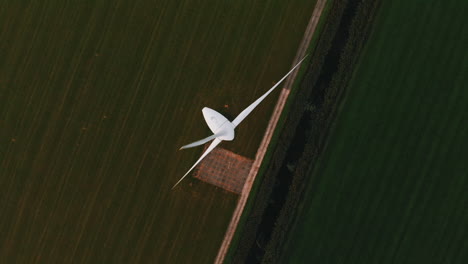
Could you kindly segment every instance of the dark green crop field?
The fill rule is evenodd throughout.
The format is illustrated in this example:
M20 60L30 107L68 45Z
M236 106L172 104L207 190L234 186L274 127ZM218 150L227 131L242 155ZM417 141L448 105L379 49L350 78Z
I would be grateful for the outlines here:
M0 5L0 263L211 263L215 257L234 208L238 196L189 177L175 189L170 189L199 157L204 147L181 151L179 147L212 134L202 118L201 109L205 106L213 108L232 118L267 90L287 72L291 65L313 10L314 1L250 1L246 0L226 1L159 0L33 1L3 1ZM236 130L236 141L223 142L220 146L251 158L255 155L277 98L275 91Z
M310 176L306 194L285 248L284 259L291 263L467 263L468 259L468 27L466 21L468 2L460 0L440 1L392 1L384 0L378 11L373 31L366 45L340 108L324 153Z

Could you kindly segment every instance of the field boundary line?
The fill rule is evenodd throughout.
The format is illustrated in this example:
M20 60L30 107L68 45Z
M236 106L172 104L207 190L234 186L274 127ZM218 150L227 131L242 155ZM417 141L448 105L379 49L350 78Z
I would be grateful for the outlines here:
M259 169L262 163L274 132L290 92L292 86L297 76L298 69L287 78L271 117L261 143L257 151L256 156L247 178L228 227L214 263L217 264L222 264L224 261L238 225L240 219L243 212ZM317 0L316 4L301 42L292 65L294 65L306 55L306 51L314 34L327 0Z

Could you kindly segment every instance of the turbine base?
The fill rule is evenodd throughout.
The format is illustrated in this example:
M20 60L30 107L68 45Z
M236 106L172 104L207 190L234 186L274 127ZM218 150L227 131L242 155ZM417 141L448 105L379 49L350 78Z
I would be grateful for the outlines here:
M233 193L239 194L241 193L247 177L254 161L245 157L234 153L228 150L218 147L217 147L201 162L196 170L194 177L200 180Z

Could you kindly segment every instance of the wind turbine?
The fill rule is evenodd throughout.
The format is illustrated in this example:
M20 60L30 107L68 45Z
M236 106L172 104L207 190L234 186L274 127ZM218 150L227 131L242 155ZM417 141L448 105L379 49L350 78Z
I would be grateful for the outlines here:
M264 94L245 109L231 122L221 114L214 110L207 107L203 107L202 111L204 118L208 126L213 133L214 134L208 137L183 146L180 149L190 148L204 144L212 140L214 140L207 149L195 163L172 188L173 189L211 152L217 145L223 141L231 141L234 139L235 135L234 129L253 111L255 107L261 103L268 95L298 67L307 56L307 55L297 63L286 75Z

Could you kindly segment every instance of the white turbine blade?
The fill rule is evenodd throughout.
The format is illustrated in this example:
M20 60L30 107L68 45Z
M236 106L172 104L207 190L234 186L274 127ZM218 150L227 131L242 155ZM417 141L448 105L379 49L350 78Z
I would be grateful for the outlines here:
M297 63L287 74L263 95L255 101L249 106L240 113L232 122L233 123L235 127L241 123L254 109L259 103L263 100L283 81L296 69L307 56L307 55Z
M210 145L207 149L202 155L190 169L184 175L172 188L173 189L191 172L201 160L207 156L222 140L216 138Z
M191 143L186 145L182 146L179 150L190 148L197 146L202 145L216 138L218 136L215 134L208 137Z

